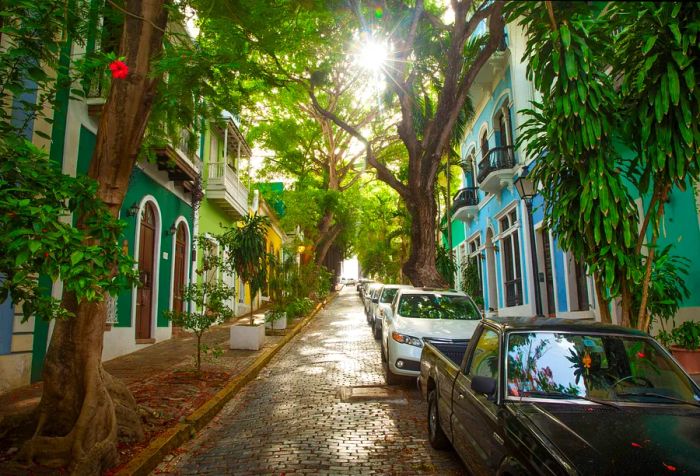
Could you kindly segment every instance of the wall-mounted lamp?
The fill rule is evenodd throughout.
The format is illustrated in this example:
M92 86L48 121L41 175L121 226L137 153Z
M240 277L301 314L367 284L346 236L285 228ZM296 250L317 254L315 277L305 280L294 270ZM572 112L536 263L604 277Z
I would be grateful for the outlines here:
M138 213L140 209L138 203L134 202L131 207L127 210L127 216L136 216Z
M166 232L167 235L175 235L177 231L177 228L175 224L173 223L169 229Z

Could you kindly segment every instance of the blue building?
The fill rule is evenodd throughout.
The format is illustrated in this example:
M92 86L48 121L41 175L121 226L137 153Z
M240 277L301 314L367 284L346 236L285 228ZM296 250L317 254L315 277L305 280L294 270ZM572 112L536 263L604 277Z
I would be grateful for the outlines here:
M506 43L492 57L479 74L470 93L475 113L461 144L463 167L462 187L453 198L451 228L453 250L460 268L470 258L476 265L486 314L504 316L532 316L536 314L535 285L539 286L543 315L564 318L599 318L599 307L595 293L594 283L585 266L559 247L556 237L543 225L542 199L537 195L533 201L534 244L530 238L528 210L514 186L515 180L534 165L525 157L524 146L515 147L518 130L526 119L519 111L529 107L531 100L540 99L533 86L526 78L526 64L521 62L527 41L519 26L511 22L506 28ZM690 278L700 272L700 215L696 201L700 195L700 188L689 187L688 191L673 190L660 244L684 242L684 246L677 246L675 252L688 258L691 263ZM683 303L678 321L700 315L700 284L688 278L687 284L692 296ZM533 274L533 245L537 261L538 277ZM460 286L461 277L459 272L455 283Z

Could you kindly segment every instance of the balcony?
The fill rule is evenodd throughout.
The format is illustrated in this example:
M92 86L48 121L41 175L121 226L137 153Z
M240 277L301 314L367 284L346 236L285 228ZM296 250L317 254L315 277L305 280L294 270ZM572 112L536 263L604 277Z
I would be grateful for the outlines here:
M469 187L459 190L453 199L452 212L453 218L463 221L467 221L473 219L478 214L478 206L479 200L477 187Z
M486 94L490 95L498 82L502 79L509 64L510 51L507 42L507 35L505 32L502 41L477 74L470 90L471 99L477 102Z
M248 212L248 189L243 185L234 169L228 164L224 162L208 163L208 169L206 193L208 199L222 208L235 217L242 217Z
M191 135L189 131L183 129L180 135L180 139L177 146L169 143L163 147L154 148L155 153L159 170L167 172L168 179L174 182L176 186L180 186L187 192L191 192L197 179L201 172L201 163L199 158L196 153L192 150L197 139Z
M477 179L479 183L479 188L488 193L495 193L503 188L512 186L513 182L513 171L515 164L514 150L513 146L491 148L486 157L479 162Z

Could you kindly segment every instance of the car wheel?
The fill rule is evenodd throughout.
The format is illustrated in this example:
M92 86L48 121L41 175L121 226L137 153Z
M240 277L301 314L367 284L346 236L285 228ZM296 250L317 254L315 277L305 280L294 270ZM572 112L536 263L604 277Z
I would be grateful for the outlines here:
M381 350L380 352L381 356L381 360L382 362L386 362L386 356L384 343L382 340L381 346Z
M386 349L386 354L383 367L384 367L385 379L386 383L391 386L398 385L401 381L400 377L392 372L389 365L390 358L388 349Z
M438 400L436 390L432 390L429 394L428 399L428 418L429 440L430 443L433 448L439 450L447 449L449 446L449 442L440 425L440 422L438 414Z
M373 332L375 340L379 340L382 336L381 322L376 319L375 319L373 328Z

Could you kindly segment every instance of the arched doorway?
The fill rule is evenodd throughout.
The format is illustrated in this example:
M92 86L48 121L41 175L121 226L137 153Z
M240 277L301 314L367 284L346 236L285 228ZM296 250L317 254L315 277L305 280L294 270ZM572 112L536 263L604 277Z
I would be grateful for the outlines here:
M144 206L141 217L139 228L139 241L138 266L140 283L137 289L136 306L136 339L152 339L152 334L153 306L154 292L156 233L157 225L155 207L151 202L147 202Z
M185 223L181 221L178 225L175 237L174 256L174 269L173 288L172 292L173 300L172 310L175 312L184 312L183 290L186 284L186 263L187 241L187 231Z
M488 289L488 309L495 311L498 309L497 290L496 267L495 251L493 241L493 230L488 227L486 235L486 240L485 244L486 254L487 281Z

